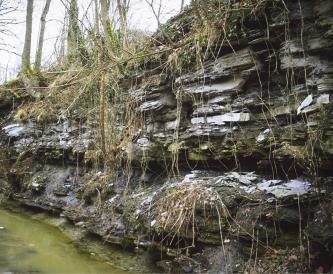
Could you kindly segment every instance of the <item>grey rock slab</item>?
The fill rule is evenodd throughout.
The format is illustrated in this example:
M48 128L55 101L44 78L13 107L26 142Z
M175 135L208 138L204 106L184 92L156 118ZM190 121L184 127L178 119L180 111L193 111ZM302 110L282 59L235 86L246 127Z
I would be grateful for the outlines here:
M197 95L217 95L228 91L239 90L240 90L245 83L247 81L240 77L236 77L227 80L223 82L211 84L202 84L186 86L183 87L184 92L188 94Z
M315 67L320 66L320 58L316 56L300 57L295 57L291 55L285 55L281 57L281 69L286 69L297 68L304 69L304 67L317 68Z
M310 192L312 188L311 184L307 181L300 179L295 179L285 182L280 181L282 180L274 180L264 181L261 183L257 184L258 189L267 193L273 194L276 198L282 198L290 196L300 196Z
M149 111L157 111L161 109L166 106L171 107L176 106L177 104L175 97L170 93L166 93L168 94L163 94L158 98L154 100L147 101L141 104L137 109L138 110L142 112Z
M205 105L197 106L192 115L194 116L197 115L214 114L224 112L226 112L231 109L229 108L228 107L215 104L207 104L209 105Z
M279 180L267 180L258 175L253 172L230 172L223 175L217 176L213 174L208 175L205 179L208 184L213 187L221 187L225 186L244 190L246 193L251 194L259 192L264 193L272 194L277 199L288 197L299 196L309 193L313 192L314 190L310 182L307 181L300 178L287 181ZM185 182L195 184L200 183L203 178L198 175L198 171L186 175L181 183Z
M178 126L179 128L179 121L175 120L176 121L169 121L164 124L165 125L165 129L168 130L176 130L177 128Z
M286 40L283 44L282 49L286 52L291 53L289 54L299 53L304 51L301 41L291 40Z
M231 172L225 177L228 179L235 180L245 185L250 185L258 179L258 176L253 173L255 172L245 173Z
M193 125L185 132L184 137L185 139L193 137L208 136L224 136L229 132L231 131L230 127L221 127L221 125L213 125L215 126L200 124L197 124Z
M312 95L310 95L303 101L301 105L298 109L297 114L303 113L307 113L315 111L321 107L322 105L331 103L330 102L330 95L328 94L323 94L314 100L312 99ZM310 96L311 96L311 101L307 98ZM302 106L303 104L304 102L304 106ZM315 104L312 104L313 103Z
M158 110L162 108L163 107L163 103L159 100L154 100L156 101L149 101L142 103L138 109L142 112L152 110Z
M142 147L146 147L149 146L150 142L148 138L144 137L139 139L138 139L136 143L138 143L136 144Z
M317 83L318 87L318 91L322 92L326 92L331 91L333 90L333 77L330 77L326 75L318 79Z
M202 124L219 125L225 125L226 122L245 122L250 121L250 114L248 113L226 113L226 114L204 117L195 117L191 119L191 124L194 125Z
M257 136L256 139L257 142L260 143L266 140L268 136L272 134L272 130L270 129L266 129Z
M11 124L6 126L1 129L5 131L5 132L8 137L19 137L23 135L25 133L32 130L33 128L32 124L28 124L26 125L17 123L15 124Z
M210 104L216 104L227 103L231 101L231 97L229 96L217 96L215 97L214 97L210 99L207 100L207 103Z
M328 94L324 94L320 95L316 100L316 103L319 104L329 104L330 102L330 95Z
M248 48L245 48L238 51L227 54L206 65L204 69L201 69L195 72L184 75L176 79L176 84L187 84L200 81L211 80L216 80L226 76L234 76L238 72L239 72L251 69L252 70L260 70L261 66L260 62L256 59L252 51Z
M220 125L225 125L225 122L221 120L221 115L217 115L219 116L203 117L195 117L191 119L191 123L192 125L201 124Z
M308 106L313 102L313 97L311 93L310 95L309 95L303 100L301 104L298 108L297 110L297 114L300 114L303 109Z

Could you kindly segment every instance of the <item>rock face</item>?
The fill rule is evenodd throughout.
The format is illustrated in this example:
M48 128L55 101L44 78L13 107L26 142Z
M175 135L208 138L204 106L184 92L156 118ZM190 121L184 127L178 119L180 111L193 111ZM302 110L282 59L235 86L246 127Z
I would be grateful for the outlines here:
M314 155L308 152L309 147L315 148L316 160L320 161L319 168L329 170L332 157L331 149L332 137L332 87L330 83L332 76L332 61L329 54L332 45L331 26L323 17L329 17L328 11L332 11L332 4L324 1L313 3L303 0L299 7L293 3L288 3L289 15L277 14L268 8L270 15L266 27L254 25L242 40L232 41L233 48L231 52L204 63L200 69L178 77L152 86L146 85L159 75L143 76L143 81L130 93L138 104L137 110L145 115L145 126L140 134L151 145L142 147L139 138L135 145L136 149L143 150L146 157L163 162L163 157L171 157L170 146L177 145L177 152L181 152L188 161L204 160L233 161L238 157L252 158L257 165L267 169L270 165L274 165L274 172L291 168L308 169L308 163ZM156 159L156 149L165 153L159 153L160 159ZM222 43L220 52L227 51ZM140 162L140 152L134 155ZM286 26L290 28L285 34ZM304 27L298 23L303 22Z
M166 152L160 156L167 154L168 147L174 143L180 144L179 150L184 152L188 160L226 160L244 156L256 159L258 166L269 161L280 167L290 164L303 166L310 156L305 149L312 144L316 147L316 153L322 162L319 168L328 169L332 158L330 145L332 141L331 129L332 107L331 89L320 88L321 79L332 77L331 64L322 51L306 50L307 58L300 58L301 48L296 49L297 39L273 45L264 50L266 43L264 37L259 41L252 41L258 37L250 37L242 49L226 55L204 65L204 68L176 79L174 84L160 92L159 97L150 99L151 90L147 90L145 96L140 96L139 111L145 112L146 122L143 130L144 138ZM165 102L166 97L172 98L174 94L174 101L179 101L177 105ZM293 70L297 71L297 79L288 79ZM307 37L305 46L311 48L311 39ZM145 151L147 147L142 147L139 139L135 145ZM178 118L173 115L165 116L160 112L165 113L178 113ZM278 27L272 26L272 33L278 32ZM307 68L304 61L311 58ZM323 144L322 148L318 148L318 142ZM273 50L278 55L272 57ZM314 130L317 137L313 140ZM134 97L138 94L134 91ZM271 65L274 60L275 66ZM293 82L291 87L289 81Z
M35 123L24 124L20 123L10 124L2 128L2 130L6 135L11 146L15 149L16 153L26 152L27 148L40 156L49 160L65 159L71 161L75 161L79 157L81 158L87 150L93 146L94 142L89 127L77 124L70 126L68 122L62 122L55 124L50 124L46 126L40 126Z
M239 32L224 33L212 48L219 49L199 66L187 66L182 73L165 70L149 59L138 76L124 79L120 84L127 100L133 104L134 115L141 123L128 143L121 146L127 165L111 176L103 168L92 169L89 160L96 146L91 124L61 120L43 126L33 121L24 124L13 121L9 108L9 97L1 110L6 116L1 122L1 144L0 191L23 204L61 213L78 225L110 242L138 248L160 248L167 257L157 264L168 271L194 272L207 271L226 273L248 271L259 273L307 272L316 270L330 271L332 264L328 258L333 255L332 194L333 128L332 96L333 90L333 58L330 53L333 49L333 2L328 0L315 1L301 0L275 3L269 1L261 17L250 16L232 21ZM170 21L164 31L173 42L184 39L189 28L188 15L194 22L195 7L191 7L177 18ZM161 57L167 61L176 51Z

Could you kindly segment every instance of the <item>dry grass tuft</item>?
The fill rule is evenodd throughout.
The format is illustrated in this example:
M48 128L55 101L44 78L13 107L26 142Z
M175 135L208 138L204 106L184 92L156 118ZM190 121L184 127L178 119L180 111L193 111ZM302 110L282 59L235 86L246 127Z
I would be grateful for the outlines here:
M220 230L222 239L222 224L223 220L227 221L227 219L230 215L227 208L221 198L217 191L213 189L205 179L200 179L192 181L187 181L186 177L182 182L170 187L165 196L161 197L155 205L157 210L157 215L156 222L161 229L168 232L171 237L173 234L173 238L177 235L192 235L193 243L192 241L192 246L194 246L195 236L197 232L196 215L198 210L204 209L205 212L215 210L219 219Z

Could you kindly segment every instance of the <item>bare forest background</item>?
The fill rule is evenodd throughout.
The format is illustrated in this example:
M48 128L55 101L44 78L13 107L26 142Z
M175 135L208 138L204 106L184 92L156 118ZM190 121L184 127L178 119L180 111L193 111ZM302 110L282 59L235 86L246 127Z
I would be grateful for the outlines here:
M108 24L116 34L123 32L129 32L136 37L144 38L152 34L158 27L171 17L179 13L182 8L190 2L190 0L75 0L0 0L0 83L15 78L22 69L23 66L30 66L40 69L46 69L56 64L68 48L70 32L69 28L72 27L70 9L77 8L77 27L83 37L88 36L90 31L95 27L96 19L96 3L98 7L98 16L100 19L101 31L104 32L106 27L105 20L110 20ZM30 14L31 24L27 23L29 20L29 8ZM126 30L123 28L126 23ZM26 56L22 53L25 52Z

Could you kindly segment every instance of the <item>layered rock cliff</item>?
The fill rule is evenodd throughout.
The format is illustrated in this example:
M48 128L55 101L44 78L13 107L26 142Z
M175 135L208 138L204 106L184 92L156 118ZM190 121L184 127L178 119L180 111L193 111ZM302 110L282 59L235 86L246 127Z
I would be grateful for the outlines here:
M157 265L172 271L226 273L249 271L284 273L289 272L330 271L332 264L329 259L333 252L332 196L333 124L332 116L333 60L331 54L333 47L333 3L328 0L314 1L301 0L297 1L210 1L197 1L181 14L171 20L154 35L156 53L145 56L135 64L135 71L120 79L121 97L110 91L110 102L117 113L111 122L109 160L106 168L102 168L95 129L96 123L66 115L69 107L54 119L20 118L35 99L30 98L21 87L8 85L1 92L1 153L0 186L3 194L22 204L60 213L92 233L98 234L106 241L140 249L160 249L164 255ZM99 162L93 166L92 159Z

